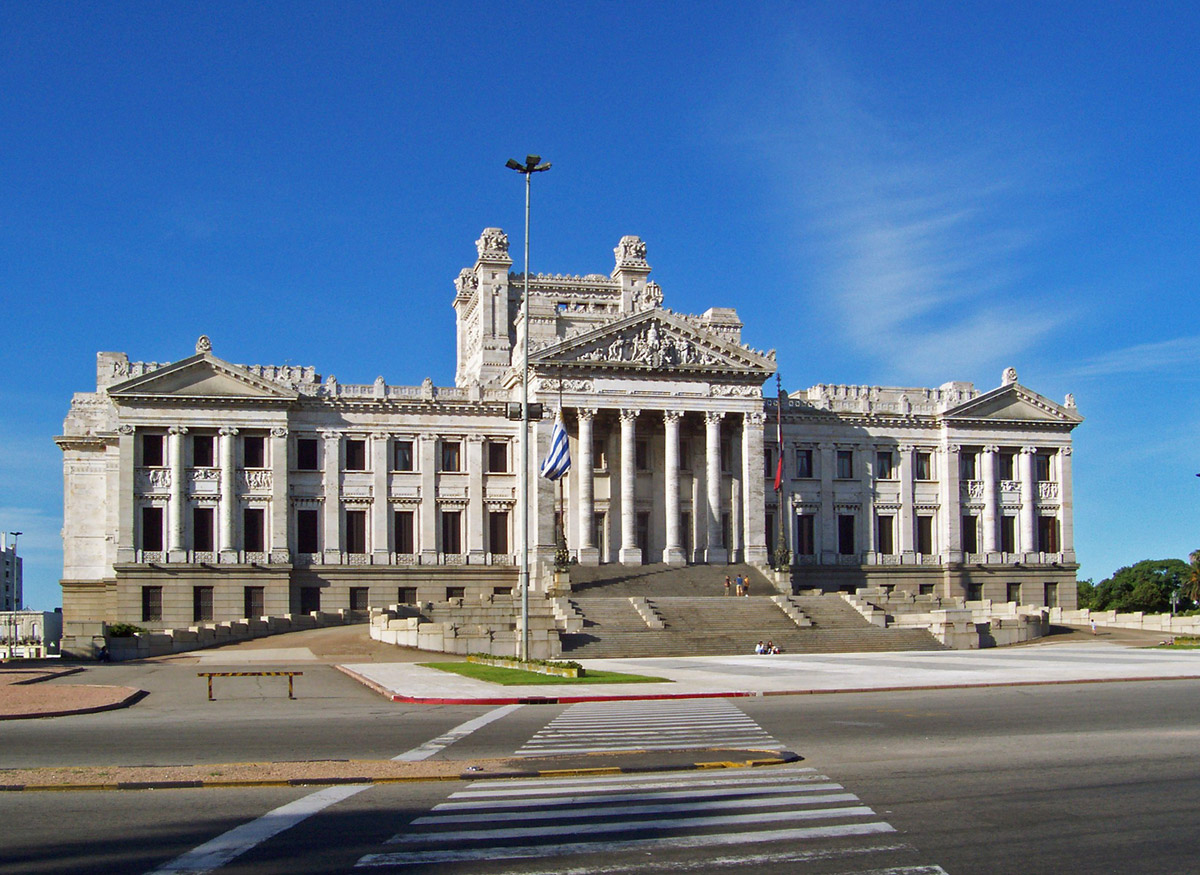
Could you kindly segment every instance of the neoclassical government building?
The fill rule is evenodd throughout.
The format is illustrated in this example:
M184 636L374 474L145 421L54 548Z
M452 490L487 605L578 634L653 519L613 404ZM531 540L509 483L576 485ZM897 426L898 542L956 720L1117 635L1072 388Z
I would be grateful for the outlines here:
M516 584L520 552L519 424L509 407L520 400L522 347L528 331L530 399L544 407L532 430L529 496L531 589L538 594L551 589L559 519L572 563L758 565L784 559L780 588L838 590L877 586L948 596L1074 607L1076 563L1072 527L1071 431L1081 421L1071 397L1058 404L1021 385L1011 367L994 390L954 381L933 389L822 384L786 395L774 392L775 355L742 344L742 324L731 307L689 316L666 308L639 237L622 237L611 274L532 275L527 324L521 313L525 277L513 273L506 234L489 227L476 243L477 259L454 280L458 362L454 387L343 383L310 367L233 364L203 336L191 354L169 363L131 361L125 353L98 353L96 391L75 394L58 443L64 454L64 612L68 620L126 621L151 628L178 627L201 621L508 594ZM572 468L558 484L536 475L559 410L569 433Z

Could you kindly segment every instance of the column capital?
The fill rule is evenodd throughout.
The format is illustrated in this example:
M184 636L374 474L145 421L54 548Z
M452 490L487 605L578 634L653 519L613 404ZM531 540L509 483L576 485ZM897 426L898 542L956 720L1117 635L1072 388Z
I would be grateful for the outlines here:
M1059 450L1059 454L1065 456L1071 456L1073 452L1072 447L1061 447Z
M188 433L188 428L184 426L172 426L168 428L168 433L171 435L183 435Z
M823 451L829 451L835 449L835 444L831 442L827 441L822 441L817 444L818 450ZM901 451L905 451L905 447L900 447Z
M622 422L634 422L640 414L640 409L622 408L619 413L619 416Z
M1020 453L1023 455L1030 455L1038 453L1038 448L1034 446L1025 446L1021 448Z
M336 441L340 439L342 434L340 431L328 429L323 429L318 432L325 441Z
M273 427L270 431L271 437L278 438L286 438L288 435L288 429L285 427Z
M380 440L384 441L388 440L391 436L389 432L383 431L373 431L370 436L374 440Z
M744 420L746 425L761 427L765 424L767 417L766 413L761 411L755 411L744 414Z
M578 421L591 420L595 417L598 411L594 408L579 407L574 410Z
M725 411L715 411L711 410L709 411L705 411L705 419L707 424L719 424L725 416Z
M1000 447L996 445L986 445L982 447L982 452L986 454L996 454L1000 452Z
M123 424L117 427L117 432L122 435L133 435L135 432L135 426L128 424Z
M468 434L466 437L466 441L471 444L482 444L485 440L485 436L478 434Z
M898 452L903 453L910 453L917 449L916 445L906 444L902 444L896 448Z
M949 444L944 447L944 452L948 454L956 454L961 452L961 445L955 444Z
M240 431L234 427L223 427L219 429L218 434L223 437L236 436Z
M663 419L665 424L677 423L684 416L684 411L677 409L663 410Z

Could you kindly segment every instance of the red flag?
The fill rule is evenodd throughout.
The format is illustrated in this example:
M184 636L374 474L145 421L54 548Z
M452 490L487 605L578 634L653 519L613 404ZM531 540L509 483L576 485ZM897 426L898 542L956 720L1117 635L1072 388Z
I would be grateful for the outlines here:
M774 488L776 492L780 491L782 485L783 473L783 464L784 448L782 440L782 412L783 402L781 393L777 409L777 428L778 454L776 470L774 482Z

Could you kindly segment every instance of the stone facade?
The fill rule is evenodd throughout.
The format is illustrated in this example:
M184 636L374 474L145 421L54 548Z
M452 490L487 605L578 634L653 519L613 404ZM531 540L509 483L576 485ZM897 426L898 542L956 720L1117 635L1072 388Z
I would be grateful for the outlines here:
M64 453L64 608L68 621L124 621L158 629L203 622L311 611L364 610L401 602L474 601L512 593L520 556L519 422L508 418L521 396L523 345L528 331L530 399L545 409L531 430L529 517L531 588L550 593L559 517L572 562L598 564L769 562L781 528L793 587L830 589L882 586L949 596L1005 600L1014 584L1023 603L1074 605L1074 558L1071 530L1070 431L1080 420L1071 401L1059 406L1019 385L1013 371L990 393L959 382L931 390L827 385L764 401L762 385L775 371L775 356L741 343L742 324L732 308L688 316L665 309L639 237L621 238L611 275L531 276L528 326L520 310L525 278L511 272L507 236L487 228L477 242L477 260L456 279L457 367L455 387L341 383L311 367L236 365L217 357L205 336L192 355L171 363L130 361L124 353L99 353L96 391L76 394L58 442ZM536 475L559 410L569 433L573 467L558 485ZM781 429L785 476L778 492L773 483Z

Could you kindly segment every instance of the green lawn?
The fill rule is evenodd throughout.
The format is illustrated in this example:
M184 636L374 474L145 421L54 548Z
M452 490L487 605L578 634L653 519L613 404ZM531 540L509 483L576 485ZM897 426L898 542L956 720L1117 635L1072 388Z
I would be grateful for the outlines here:
M420 664L424 667L450 672L491 683L503 685L567 685L590 684L651 683L666 683L671 681L663 678L613 672L588 670L585 676L580 678L568 678L542 674L518 669L505 668L465 662L441 662Z

